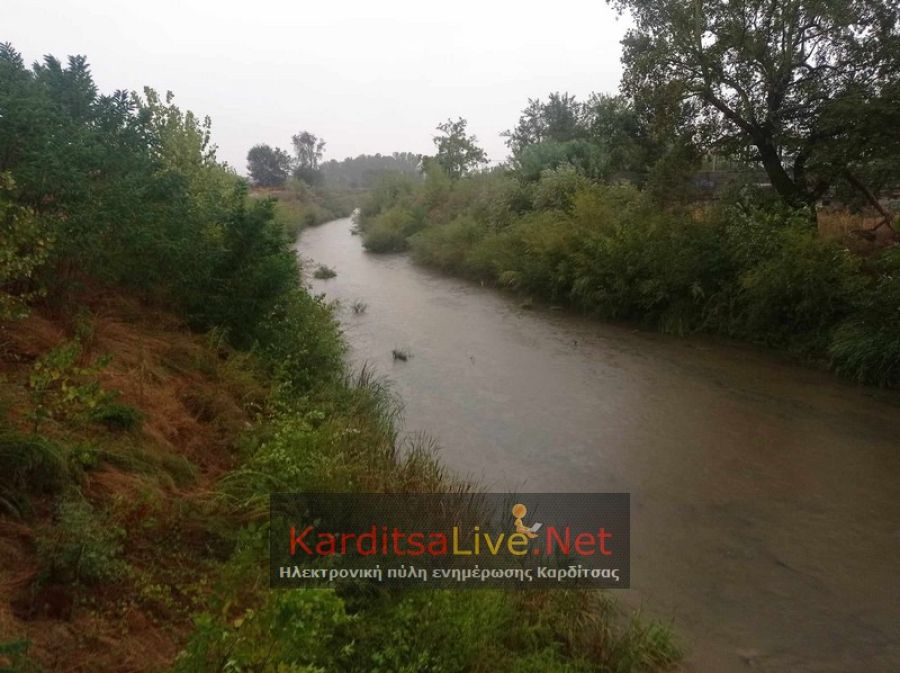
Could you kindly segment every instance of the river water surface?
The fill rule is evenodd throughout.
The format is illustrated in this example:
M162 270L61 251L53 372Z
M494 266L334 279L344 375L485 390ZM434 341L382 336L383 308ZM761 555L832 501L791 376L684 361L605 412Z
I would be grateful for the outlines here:
M405 406L405 427L437 438L445 465L496 490L631 492L632 508L632 590L615 592L625 603L672 622L688 652L687 668L702 673L760 672L893 673L900 671L900 397L841 383L827 374L790 365L751 349L661 336L553 310L521 308L513 296L414 266L406 256L365 254L348 218L304 231L297 245L300 256L335 268L337 278L312 282L314 290L342 303L341 318L354 363L368 362L391 379ZM391 350L406 349L413 355L407 362L394 361ZM357 299L368 309L358 316L349 307Z

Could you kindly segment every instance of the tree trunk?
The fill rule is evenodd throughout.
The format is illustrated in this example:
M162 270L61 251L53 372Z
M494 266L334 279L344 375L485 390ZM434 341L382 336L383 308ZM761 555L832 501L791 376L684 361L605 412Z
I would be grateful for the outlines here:
M785 169L776 149L768 139L757 139L755 144L759 152L761 162L774 189L786 204L797 208L808 207L812 204L809 196L790 176Z
M759 152L761 162L773 187L785 204L794 208L808 210L811 226L817 226L816 198L805 186L792 178L785 169L782 160L774 146L768 138L761 137L755 140L755 144Z

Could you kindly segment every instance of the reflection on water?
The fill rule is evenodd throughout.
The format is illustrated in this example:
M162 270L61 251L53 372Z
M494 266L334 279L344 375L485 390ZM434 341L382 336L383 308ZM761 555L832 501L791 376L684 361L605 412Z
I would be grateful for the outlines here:
M674 621L691 653L688 662L704 673L756 670L872 673L900 670L900 397L849 386L823 373L787 365L748 349L664 337L549 310L523 310L511 296L413 266L406 257L367 255L346 218L304 232L297 246L301 255L337 269L336 279L314 282L314 289L343 302L341 316L354 362L367 361L392 379L405 404L407 430L427 432L439 440L445 464L496 489L563 491L629 491L632 495L632 590L618 593L627 602ZM407 349L413 356L406 362L393 360L391 349ZM356 299L369 305L361 316L349 309Z

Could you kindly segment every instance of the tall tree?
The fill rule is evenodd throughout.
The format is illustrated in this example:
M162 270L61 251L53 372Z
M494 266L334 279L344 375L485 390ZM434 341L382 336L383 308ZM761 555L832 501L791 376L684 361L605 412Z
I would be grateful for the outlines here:
M575 97L565 93L550 93L546 102L539 99L530 99L514 129L505 131L502 135L507 138L506 143L514 156L518 156L525 147L547 141L564 142L582 138L588 134L585 122L585 108Z
M265 187L274 187L281 186L290 175L292 164L290 154L277 147L273 148L266 144L258 144L250 149L247 156L247 166L251 179L255 185Z
M600 148L610 171L643 171L660 156L661 149L628 99L619 95L593 94L584 106L584 123L588 131L590 140Z
M460 117L455 121L449 119L444 123L439 124L435 129L442 133L432 139L437 149L435 160L447 173L450 177L456 179L466 174L472 169L487 162L486 152L477 145L477 136L466 134L467 120Z
M315 184L320 181L319 162L323 156L326 143L324 139L320 139L315 135L306 130L292 136L292 142L295 152L294 176L310 184Z
M900 5L894 0L610 0L611 4L632 14L635 23L624 39L624 90L658 114L667 113L699 145L722 152L746 151L764 167L774 188L785 202L793 206L811 206L837 178L847 175L847 165L876 158L859 156L864 146L877 153L871 142L857 142L859 110L880 101L887 84L898 78L898 17ZM880 103L883 112L890 108Z

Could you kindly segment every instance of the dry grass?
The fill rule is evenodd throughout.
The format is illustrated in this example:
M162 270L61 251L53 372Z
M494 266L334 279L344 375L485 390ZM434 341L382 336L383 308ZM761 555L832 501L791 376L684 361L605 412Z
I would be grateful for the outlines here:
M823 210L818 213L818 224L820 233L824 236L836 238L842 237L854 232L874 229L882 219L880 216L869 216L844 210L834 211Z
M52 523L53 505L49 498L35 498L33 515L24 521L0 516L0 643L24 637L31 641L30 654L46 671L156 671L167 668L180 648L182 636L190 631L195 596L188 591L212 562L203 517L212 485L236 463L234 447L239 435L266 405L268 390L250 358L230 352L212 338L191 334L172 316L129 298L96 287L79 298L92 329L84 340L86 360L108 354L113 359L98 375L104 389L118 392L118 401L139 409L144 420L141 429L119 434L90 423L46 422L41 431L67 446L86 441L98 448L99 464L85 471L80 488L93 507L110 512L116 525L129 530L124 557L134 572L117 585L75 589L39 581L40 560L36 553L35 536ZM20 431L28 431L28 371L34 360L73 335L77 320L37 309L25 320L0 326L0 400L6 424Z
M842 240L852 249L861 254L871 253L897 242L897 219L895 215L893 227L881 225L883 221L883 216L866 213L853 213L846 210L821 210L818 214L818 226L820 234L825 238Z

